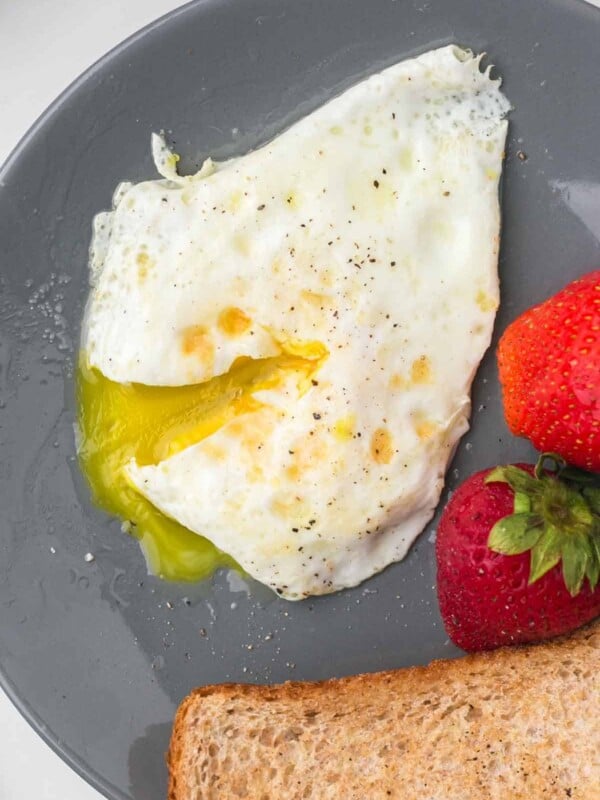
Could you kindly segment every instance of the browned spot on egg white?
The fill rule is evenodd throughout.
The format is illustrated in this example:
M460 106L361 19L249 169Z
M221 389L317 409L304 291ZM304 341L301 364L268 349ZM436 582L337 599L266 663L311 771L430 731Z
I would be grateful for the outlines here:
M430 383L432 379L432 369L430 361L426 355L422 355L413 362L411 369L411 379L413 383L420 384Z
M244 311L237 307L227 307L219 314L217 323L220 330L227 336L234 338L243 335L250 327L252 323L251 318L244 313Z
M391 462L394 454L392 436L386 428L378 428L373 434L370 447L371 456L376 463L383 464L387 464Z
M204 446L204 451L207 456L217 461L223 461L226 457L227 454L224 448L211 442L207 442Z
M264 406L251 415L242 415L230 423L227 429L229 435L238 439L242 447L253 455L252 457L264 447L272 433L280 413L275 409Z
M147 252L143 251L139 251L136 257L136 262L138 266L138 277L140 281L143 281L147 276L149 268L151 265L151 260Z
M435 434L437 427L435 423L429 420L425 419L420 419L415 424L415 430L420 440L425 441L431 438Z
M389 382L389 388L394 391L404 390L407 386L407 381L400 373L395 373L390 376Z
M288 478L294 481L300 479L308 472L324 462L327 458L327 448L324 442L317 437L313 437L297 443L290 455L290 464L285 471Z
M476 302L480 309L484 312L494 311L498 305L496 299L487 294L483 290L479 290L476 296Z
M187 327L182 333L182 341L181 348L184 355L197 357L202 364L207 368L211 368L214 362L214 357L215 349L213 340L211 335L205 326L198 325Z
M301 295L301 299L306 303L312 306L320 309L327 304L330 299L328 295L308 290L302 290Z
M274 513L285 519L293 518L297 519L301 518L303 514L309 513L306 502L301 497L292 495L287 490L285 493L275 496L271 503L271 507Z
M247 470L246 474L249 482L254 483L258 483L264 481L264 471L258 464L254 464Z

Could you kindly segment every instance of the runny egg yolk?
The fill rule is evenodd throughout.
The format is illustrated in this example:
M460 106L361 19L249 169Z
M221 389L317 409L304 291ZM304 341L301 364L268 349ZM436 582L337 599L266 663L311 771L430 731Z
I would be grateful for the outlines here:
M117 383L107 378L98 370L89 366L83 352L80 358L76 382L79 416L79 457L97 505L131 525L131 531L141 543L151 570L167 580L194 581L208 576L219 566L235 566L233 560L209 542L163 514L129 484L122 468L134 457L140 465L155 464L200 441L234 418L257 409L261 404L252 396L257 391L277 388L292 374L297 375L299 393L309 389L311 379L327 356L326 348L318 342L291 342L281 345L282 354L264 359L238 358L226 374L199 384L169 387Z

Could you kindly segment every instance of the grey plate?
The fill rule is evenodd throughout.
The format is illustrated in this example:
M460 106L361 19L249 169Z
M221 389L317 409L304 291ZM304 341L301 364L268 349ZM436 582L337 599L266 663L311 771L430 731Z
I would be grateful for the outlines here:
M497 334L519 311L600 262L600 107L597 84L600 67L600 12L575 0L413 0L206 0L183 8L146 29L104 58L62 95L23 140L0 174L0 518L0 657L3 684L24 715L65 760L111 799L162 800L167 779L163 759L175 706L192 686L209 682L311 679L425 662L457 653L447 642L437 610L431 525L407 559L359 588L322 599L292 605L224 575L197 587L167 584L148 576L137 544L120 532L119 523L92 507L74 456L72 365L87 284L87 251L93 214L108 207L116 182L155 176L148 149L150 132L166 128L183 157L183 169L194 170L208 154L222 158L247 151L361 77L408 56L452 40L489 53L505 80L505 91L513 103L504 186L504 233L501 264L503 295ZM527 446L509 436L503 422L493 355L489 354L477 376L472 430L463 441L449 475L449 484L491 463L533 456Z

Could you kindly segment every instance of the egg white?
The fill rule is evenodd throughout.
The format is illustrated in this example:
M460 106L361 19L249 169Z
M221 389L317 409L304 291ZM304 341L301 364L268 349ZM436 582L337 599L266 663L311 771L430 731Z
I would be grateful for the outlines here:
M468 426L470 381L490 340L498 298L497 264L500 220L498 194L509 106L499 87L471 53L451 45L398 64L362 82L300 121L267 145L243 157L218 164L208 161L197 176L178 177L173 157L155 140L155 159L166 179L124 187L112 212L99 218L92 262L92 286L82 344L90 363L112 380L174 386L203 381L227 371L239 356L263 358L308 342L320 343L328 352L309 386L300 386L293 374L277 389L259 392L260 407L224 425L216 433L155 465L125 465L130 482L159 509L231 554L246 571L290 600L354 585L403 556L436 509L449 457Z

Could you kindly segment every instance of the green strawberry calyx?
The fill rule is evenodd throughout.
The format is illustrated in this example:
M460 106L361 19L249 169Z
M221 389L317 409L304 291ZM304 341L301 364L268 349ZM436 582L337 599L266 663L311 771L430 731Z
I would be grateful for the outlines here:
M564 583L572 597L580 592L586 577L593 592L600 578L600 475L596 475L568 466L562 457L553 453L545 453L540 456L533 475L517 466L498 466L486 476L485 483L505 482L514 490L514 512L496 522L489 534L488 546L492 551L507 555L515 555L530 551L530 586L561 561Z

